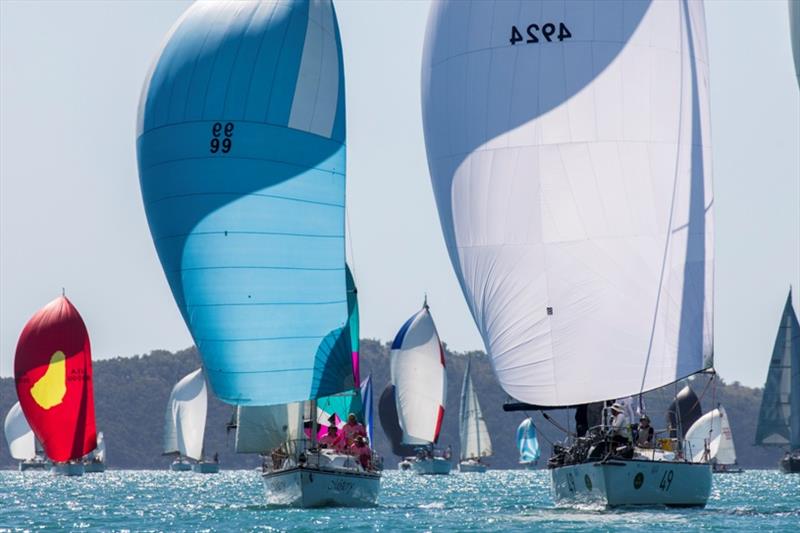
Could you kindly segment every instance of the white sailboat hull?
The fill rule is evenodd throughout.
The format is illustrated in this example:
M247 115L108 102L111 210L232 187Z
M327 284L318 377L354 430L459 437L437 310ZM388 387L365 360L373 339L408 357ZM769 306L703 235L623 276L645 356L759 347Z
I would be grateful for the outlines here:
M465 473L485 473L487 470L487 465L478 461L472 460L464 460L459 463L458 468L460 472Z
M334 506L341 507L359 507L372 506L376 504L380 487L380 474L367 472L349 472L320 468L292 467L286 469L262 474L263 481L268 505L310 508Z
M192 467L191 463L183 461L173 461L170 466L170 470L176 472L191 471Z
M411 468L416 474L423 475L446 475L450 474L452 467L451 461L438 457L433 458L417 459L412 462Z
M200 462L192 465L191 470L196 473L208 474L219 473L219 463L209 462Z
M82 476L85 472L83 463L60 463L58 464L53 464L50 468L51 473L56 475L67 476Z
M682 507L705 506L710 495L712 478L711 465L703 463L631 460L613 460L603 463L587 463L557 467L551 470L551 485L555 501L560 504L583 503L601 504L610 507L636 505L650 506L659 505Z

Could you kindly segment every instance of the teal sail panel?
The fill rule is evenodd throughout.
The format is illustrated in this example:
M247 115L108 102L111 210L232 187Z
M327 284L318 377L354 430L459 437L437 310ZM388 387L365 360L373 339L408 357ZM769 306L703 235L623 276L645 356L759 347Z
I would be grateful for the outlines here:
M789 446L793 449L800 449L800 324L793 308L790 289L784 308L774 346L761 404L756 432L756 445Z
M175 299L202 356L203 365L214 393L225 402L243 405L280 404L326 396L353 388L346 290L344 234L345 220L345 98L340 35L331 1L283 1L198 3L190 7L173 27L143 86L137 125L138 168L145 211L158 255Z

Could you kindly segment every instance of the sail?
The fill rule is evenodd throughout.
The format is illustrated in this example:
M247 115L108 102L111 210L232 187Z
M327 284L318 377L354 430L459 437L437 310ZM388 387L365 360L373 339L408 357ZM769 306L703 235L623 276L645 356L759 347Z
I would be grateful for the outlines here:
M11 408L5 417L4 426L4 433L10 454L14 459L23 461L32 459L36 456L35 437L23 413L18 401Z
M699 2L514 1L474 2L446 0L432 3L424 46L421 99L428 164L442 229L453 266L502 388L519 401L544 406L568 406L632 395L666 385L712 365L713 215L707 47L703 4Z
M798 82L798 86L800 89L800 3L796 0L788 0L789 21L790 29L790 34L795 70Z
M373 403L372 380L371 374L369 374L361 384L360 392L363 406L363 417L370 445L374 448L373 431Z
M106 458L106 446L103 431L97 433L97 445L96 449L92 452L95 459L100 462L105 462Z
M352 350L346 332L348 318L345 267L345 104L341 46L335 12L330 1L272 1L254 2L198 2L190 7L173 27L143 87L138 116L137 147L140 183L146 215L158 255L175 299L198 348L212 390L222 401L242 405L280 404L321 397L354 388L351 367Z
M773 350L761 403L755 441L757 445L769 445L783 446L788 445L793 449L800 449L800 324L792 306L791 289L784 307Z
M406 321L396 336L391 346L390 360L391 378L395 391L399 424L403 431L403 444L428 444L437 442L443 418L446 393L446 377L444 351L426 302L421 310Z
M203 443L207 412L207 389L202 367L189 374L180 380L173 388L169 398L165 415L164 438L164 454L177 453L182 456L198 460L202 459Z
M357 290L353 276L350 267L346 265L346 280L348 311L348 329L351 345L352 365L354 380L354 384L361 384L360 371L359 344L360 344L359 313Z
M35 314L24 327L17 345L14 364L16 390L22 410L36 437L41 442L47 456L53 461L60 462L80 459L96 447L96 435L90 341L86 327L78 311L66 297L62 296L49 303Z
M695 424L702 414L702 408L699 398L688 384L679 391L667 410L665 414L668 427L672 429L671 436L677 438L679 427L685 435L687 430Z
M389 383L382 392L378 402L378 412L380 423L385 435L389 442L392 449L392 453L397 456L408 456L414 453L414 445L403 444L403 431L399 424L395 390L394 384Z
M520 456L519 463L526 464L534 463L540 458L540 450L538 440L536 434L536 429L532 419L527 417L518 427L517 432L517 444Z
M492 455L492 444L473 384L470 372L471 360L468 360L463 381L460 402L460 452L462 460L485 457Z
M695 462L701 462L706 461L723 465L731 465L736 463L736 454L732 434L725 409L721 406L705 414L692 425L686 433L684 448L687 454ZM706 445L708 449L708 455L706 458Z
M237 453L268 453L287 442L303 438L303 425L304 405L302 401L288 404L271 406L238 406L237 411L237 426L235 440L235 449Z

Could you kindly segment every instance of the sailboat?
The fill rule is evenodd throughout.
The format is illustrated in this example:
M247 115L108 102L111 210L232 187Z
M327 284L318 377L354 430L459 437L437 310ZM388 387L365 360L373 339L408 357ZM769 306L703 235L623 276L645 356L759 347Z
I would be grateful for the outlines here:
M773 350L760 408L755 440L757 445L770 447L774 446L788 448L780 463L781 471L788 473L800 473L800 325L792 304L792 293L790 289L781 318Z
M527 468L533 468L536 464L540 456L540 448L533 419L529 417L520 423L517 429L516 439L519 452L519 463Z
M90 341L86 327L78 311L63 294L35 313L23 329L17 345L14 364L16 390L22 412L51 462L51 473L72 476L82 475L84 471L82 458L96 448L96 441Z
M487 465L481 460L492 455L492 445L488 430L478 400L477 395L473 386L470 372L471 360L468 360L463 381L460 402L460 455L461 459L458 466L460 472L473 472L482 473L487 470Z
M340 37L335 11L331 1L285 1L197 3L188 8L169 33L143 87L137 124L137 153L142 196L151 233L173 295L198 348L210 388L222 402L249 408L309 402L357 389L350 336L345 266L345 214L346 126L344 72ZM313 432L289 449L294 461L263 473L267 502L277 498L280 491L292 505L375 503L381 476L374 468L359 472L370 490L354 495L355 485L346 480L355 470L326 469ZM298 483L303 496L310 491L329 494L328 500L307 500L289 495ZM315 406L304 409L315 424Z
M452 467L449 457L436 453L434 446L438 441L445 410L446 388L446 376L444 351L429 309L426 298L421 310L406 321L397 334L391 346L390 360L391 380L394 387L395 400L399 425L402 430L402 444L414 446L418 455L406 459L410 469L417 474L449 474Z
M207 412L207 390L205 377L201 367L182 378L172 389L166 408L164 428L164 454L177 456L170 466L171 471L192 471L200 473L218 473L220 464L216 461L206 460L204 456L204 440Z
M744 471L737 467L737 460L732 433L725 408L720 405L715 409L701 416L687 431L684 438L684 452L696 462L708 462L712 464L714 473L740 473Z
M19 471L36 470L44 470L48 466L46 460L37 448L37 444L36 439L23 413L19 402L16 402L9 411L6 416L4 423L4 432L10 455L15 459L19 461Z
M501 386L527 410L574 407L643 394L713 367L713 213L707 47L703 2L508 1L479 3L445 0L431 4L423 52L421 100L428 165L445 243L456 274ZM673 458L630 457L629 448L613 446L600 453L609 428L603 426L580 440L570 439L550 469L554 500L569 505L586 500L606 505L649 505L704 506L712 483L711 465Z
M84 460L84 473L100 473L106 471L106 446L103 432L101 431L97 433L97 446Z

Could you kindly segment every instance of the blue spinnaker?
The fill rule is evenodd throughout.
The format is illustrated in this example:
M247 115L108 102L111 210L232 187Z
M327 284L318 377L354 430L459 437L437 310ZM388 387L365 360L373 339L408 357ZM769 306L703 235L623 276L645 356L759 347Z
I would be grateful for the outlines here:
M520 456L519 462L522 464L528 464L536 462L540 456L540 449L536 433L536 429L532 419L527 417L519 426L517 430L517 443Z
M139 172L145 210L157 251L176 301L198 347L212 390L225 402L243 405L281 404L335 394L354 388L345 281L345 101L341 46L334 8L329 1L265 1L256 3L242 2L198 3L189 8L173 28L144 85L139 112L137 138Z

